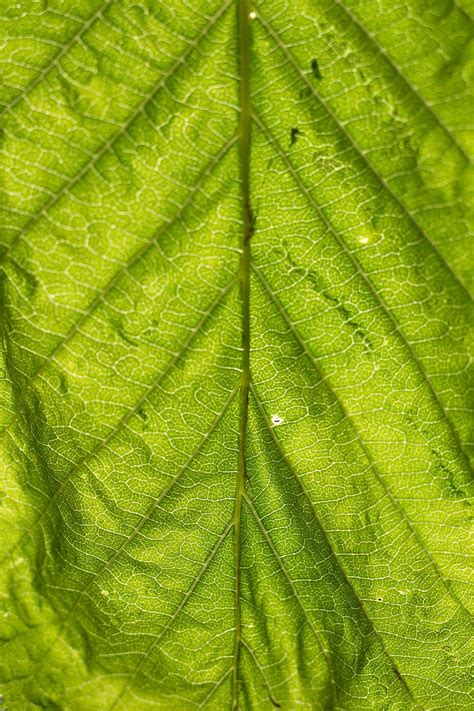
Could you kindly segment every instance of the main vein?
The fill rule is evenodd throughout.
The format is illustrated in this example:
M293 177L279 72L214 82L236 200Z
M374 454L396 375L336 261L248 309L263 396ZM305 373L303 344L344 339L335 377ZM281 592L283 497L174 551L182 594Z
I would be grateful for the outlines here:
M248 413L250 371L250 244L253 227L253 221L250 203L250 141L251 119L249 35L250 7L249 0L237 0L238 18L240 77L240 105L239 134L242 204L242 236L240 274L242 305L242 353L241 400L238 467L233 521L234 529L235 600L235 626L232 695L232 709L238 709L239 685L239 668L242 639L241 630L241 515L246 472L246 460L245 456Z

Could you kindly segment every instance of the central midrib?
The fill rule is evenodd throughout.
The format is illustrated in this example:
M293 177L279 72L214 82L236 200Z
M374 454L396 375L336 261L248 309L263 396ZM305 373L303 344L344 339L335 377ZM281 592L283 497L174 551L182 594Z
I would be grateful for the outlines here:
M248 414L250 366L250 243L253 227L253 221L250 203L250 126L251 122L249 25L251 20L249 0L237 0L239 58L240 70L240 107L239 130L241 194L242 206L242 234L240 272L242 307L242 357L239 444L239 453L234 512L233 516L234 538L235 592L235 625L232 690L232 709L238 709L239 687L239 665L242 640L241 627L241 515L246 472L246 461L245 456Z

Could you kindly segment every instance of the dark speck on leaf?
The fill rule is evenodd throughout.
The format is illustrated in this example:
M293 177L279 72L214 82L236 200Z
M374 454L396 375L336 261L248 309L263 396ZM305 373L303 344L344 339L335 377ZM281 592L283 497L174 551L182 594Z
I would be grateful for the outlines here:
M317 59L313 59L311 63L311 67L313 75L314 78L319 80L322 79L322 75L321 75Z
M310 87L308 86L304 86L306 87L301 88L299 92L299 98L301 99L305 99L311 96L312 95L312 91Z
M290 138L290 146L294 145L297 139L297 138L300 134L300 130L296 127L292 127L291 129Z

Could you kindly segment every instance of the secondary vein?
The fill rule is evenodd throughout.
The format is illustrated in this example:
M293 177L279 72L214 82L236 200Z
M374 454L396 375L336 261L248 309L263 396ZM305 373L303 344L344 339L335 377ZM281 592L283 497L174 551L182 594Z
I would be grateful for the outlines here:
M237 0L240 74L240 105L239 134L242 205L242 234L240 274L242 305L242 361L241 384L241 403L239 437L239 451L235 501L233 518L234 534L235 598L235 625L232 694L232 709L239 709L239 669L242 640L241 603L241 517L246 471L246 460L245 456L248 414L250 370L250 269L251 263L250 244L253 228L253 220L250 202L250 141L251 119L250 76L250 5L249 0Z

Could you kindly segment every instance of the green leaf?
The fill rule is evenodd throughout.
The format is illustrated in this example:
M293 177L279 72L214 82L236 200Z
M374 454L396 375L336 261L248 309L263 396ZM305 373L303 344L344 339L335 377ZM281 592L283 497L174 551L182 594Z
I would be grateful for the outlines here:
M470 363L472 252L468 240L472 198L469 73L472 69L472 0L292 0L247 1L22 0L2 4L0 26L2 363L0 392L1 534L0 690L10 711L40 708L64 711L334 709L343 711L471 708L473 703L471 618L472 390Z

